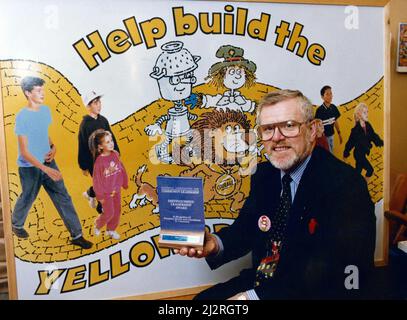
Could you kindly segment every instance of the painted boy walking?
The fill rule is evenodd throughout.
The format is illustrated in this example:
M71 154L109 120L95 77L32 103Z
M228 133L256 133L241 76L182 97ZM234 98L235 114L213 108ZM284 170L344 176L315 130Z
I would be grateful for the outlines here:
M49 108L43 104L44 100L44 85L45 81L40 78L34 77L25 77L21 82L21 87L27 99L27 106L21 109L16 117L15 132L18 138L19 153L18 158L19 174L22 188L22 192L18 198L12 216L12 225L13 231L18 238L27 238L30 236L24 228L24 224L28 215L29 211L37 196L42 185L50 197L69 232L72 238L72 244L88 249L92 247L92 243L83 238L82 233L82 228L71 198L66 189L60 172L54 159L56 151L56 148L48 134L48 128L52 121Z
M328 141L329 149L331 153L333 153L334 143L334 138L335 128L338 135L340 144L342 144L342 138L341 133L337 119L340 117L340 113L338 109L332 102L333 98L332 89L330 86L324 86L320 91L321 96L323 103L316 111L315 118L321 119L324 127L324 133Z

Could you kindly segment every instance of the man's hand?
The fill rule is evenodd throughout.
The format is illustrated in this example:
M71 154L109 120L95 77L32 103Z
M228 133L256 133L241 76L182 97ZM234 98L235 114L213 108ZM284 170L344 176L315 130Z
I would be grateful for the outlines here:
M53 145L49 152L45 155L45 162L49 163L53 161L56 153L56 149L55 145Z
M199 258L207 257L207 256L218 253L219 249L219 246L215 237L210 233L206 230L205 231L203 250L198 250L194 248L188 247L184 247L180 249L174 249L174 253L177 254L184 256Z
M82 170L82 172L84 176L88 176L89 175L89 171L87 170Z
M45 166L43 166L45 167L41 170L45 173L54 181L57 181L62 180L62 175L58 170Z
M246 292L242 292L240 293L239 293L227 299L228 300L249 300L249 299Z

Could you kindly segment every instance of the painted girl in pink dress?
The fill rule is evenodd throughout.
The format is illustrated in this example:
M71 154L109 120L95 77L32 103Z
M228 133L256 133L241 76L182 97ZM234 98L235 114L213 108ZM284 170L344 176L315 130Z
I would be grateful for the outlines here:
M95 221L95 236L100 235L102 227L106 226L106 234L116 240L120 240L120 235L116 230L119 224L121 209L121 188L128 189L128 177L125 169L119 157L119 153L114 150L114 144L111 133L102 129L98 129L89 137L89 144L95 159L94 163L93 184L97 200L102 204L103 212Z

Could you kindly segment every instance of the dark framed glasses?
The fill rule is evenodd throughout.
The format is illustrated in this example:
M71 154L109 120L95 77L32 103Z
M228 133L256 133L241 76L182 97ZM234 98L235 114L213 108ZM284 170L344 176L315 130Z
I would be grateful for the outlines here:
M185 74L175 76L171 76L169 79L170 84L172 85L176 85L180 83L192 84L196 83L197 80L193 73L194 72L190 72Z
M293 138L299 135L301 126L302 125L309 122L298 122L293 120L289 120L283 122L267 124L259 125L257 128L257 134L261 141L267 141L273 138L277 128L280 132L280 134L287 138Z

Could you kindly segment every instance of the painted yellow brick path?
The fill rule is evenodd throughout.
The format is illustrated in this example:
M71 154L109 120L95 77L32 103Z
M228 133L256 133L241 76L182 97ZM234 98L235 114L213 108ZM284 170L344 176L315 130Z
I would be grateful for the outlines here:
M77 132L82 118L86 111L81 101L80 93L67 79L52 67L37 62L12 60L13 61L0 61L0 73L2 80L2 94L5 108L4 112L11 208L13 208L21 189L16 161L17 157L17 140L13 131L16 113L27 103L19 85L21 79L26 76L38 76L46 80L46 93L45 104L49 106L52 114L53 122L50 129L50 135L57 147L56 161L64 177L65 184L72 198L83 228L84 236L95 244L91 250L83 250L70 244L68 232L45 191L42 189L28 216L25 226L30 235L28 239L19 239L14 236L15 246L15 255L22 260L33 262L53 262L73 259L102 250L118 243L104 236L94 237L93 227L97 212L89 207L81 193L91 185L91 179L82 175L77 163ZM149 160L149 152L155 142L150 142L144 131L145 126L154 122L157 116L165 114L171 105L166 101L160 99L147 106L139 106L135 103L134 110L139 110L111 127L121 148L122 160L131 178L142 164L148 164L148 170L143 176L143 180L155 186L156 176L165 173L176 176L187 167L183 166L159 164L153 166ZM122 214L120 224L117 231L121 234L121 241L132 238L137 242L137 235L149 230L157 228L158 234L159 215L151 213L154 207L150 204L134 209L128 207L136 188L135 184L131 182L128 190L122 190ZM383 80L356 100L341 107L342 117L342 130L346 139L353 124L350 120L358 100L368 99L375 109L370 109L373 127L382 137L383 110L382 106L383 96ZM375 168L375 177L369 184L375 202L382 197L382 172L383 162L380 150L373 149L372 155ZM206 218L235 218L236 214L230 212L230 199L209 201L206 205ZM250 90L244 89L241 93L250 99L258 101L264 94L277 88L262 84L258 84ZM215 89L206 85L201 85L194 88L194 92L217 93ZM241 190L247 195L249 188L249 177L244 177ZM195 108L190 112L200 115L208 110ZM253 125L255 115L248 116ZM336 153L341 158L341 151Z

